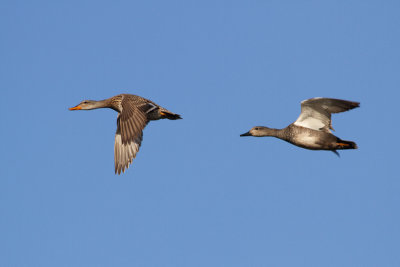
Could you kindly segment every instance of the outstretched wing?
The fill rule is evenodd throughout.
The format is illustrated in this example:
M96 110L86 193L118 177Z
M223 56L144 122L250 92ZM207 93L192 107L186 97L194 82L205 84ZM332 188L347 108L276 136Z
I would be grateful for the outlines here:
M301 113L297 120L293 123L296 125L315 130L325 131L330 133L331 128L333 131L331 120L331 113L337 113L346 111L354 108L359 107L359 103L355 102L337 99L327 98L322 98L318 97L302 101L301 104Z
M117 129L115 137L114 155L115 163L115 173L119 174L127 169L132 162L136 155L139 150L142 140L143 136L142 132L148 122L145 112L144 112L133 103L127 99L122 99L121 106L122 110L118 116L117 123Z

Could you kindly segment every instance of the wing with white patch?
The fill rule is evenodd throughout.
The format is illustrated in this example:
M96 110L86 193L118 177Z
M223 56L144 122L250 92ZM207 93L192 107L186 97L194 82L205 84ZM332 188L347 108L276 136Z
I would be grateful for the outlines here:
M333 130L331 122L331 113L337 113L346 111L354 108L359 107L359 103L355 102L337 99L329 98L323 98L319 97L301 101L301 113L297 120L293 123L296 125L315 130L325 131L331 133L330 129Z

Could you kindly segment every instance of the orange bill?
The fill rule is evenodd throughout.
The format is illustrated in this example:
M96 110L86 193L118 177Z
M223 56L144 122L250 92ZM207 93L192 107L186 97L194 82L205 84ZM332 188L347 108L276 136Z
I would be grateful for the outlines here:
M79 105L71 108L68 109L71 110L81 110L82 109Z

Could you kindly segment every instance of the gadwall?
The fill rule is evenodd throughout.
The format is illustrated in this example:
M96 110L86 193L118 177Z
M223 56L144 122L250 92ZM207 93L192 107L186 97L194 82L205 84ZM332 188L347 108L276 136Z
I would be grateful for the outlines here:
M114 153L115 167L115 173L118 174L125 171L135 158L141 144L143 134L142 131L150 120L168 119L173 120L181 119L180 115L173 113L149 100L136 95L126 94L120 94L104 100L99 101L89 100L85 100L76 106L68 109L73 110L88 110L100 108L110 108L118 112L117 123L117 129L115 137Z
M331 133L330 129L334 130L332 127L331 118L331 114L347 111L351 109L359 107L359 103L355 102L337 99L317 97L302 101L301 104L301 111L300 115L296 121L285 128L281 129L276 129L260 126L253 127L250 131L239 136L253 136L257 137L272 136L283 140L300 147L313 150L328 150L332 151L339 156L339 153L335 150L352 149L358 149L355 142L342 140Z

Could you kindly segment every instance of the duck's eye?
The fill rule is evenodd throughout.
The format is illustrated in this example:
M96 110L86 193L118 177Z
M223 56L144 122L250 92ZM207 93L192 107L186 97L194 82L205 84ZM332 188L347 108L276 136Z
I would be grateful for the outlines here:
M255 130L259 130L258 126L257 128L256 126Z

